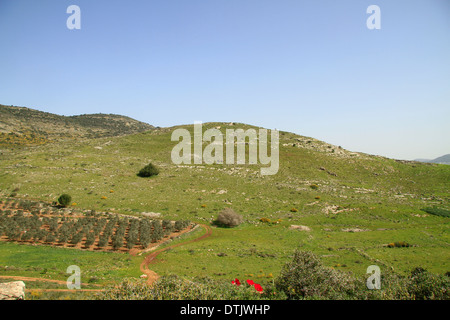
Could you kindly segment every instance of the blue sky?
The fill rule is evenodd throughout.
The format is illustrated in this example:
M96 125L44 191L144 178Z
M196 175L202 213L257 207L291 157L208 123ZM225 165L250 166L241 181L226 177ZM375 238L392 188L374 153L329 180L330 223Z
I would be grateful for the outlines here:
M315 1L285 0L158 0L149 1L59 0L0 0L0 104L23 106L64 115L91 113L114 113L126 115L157 126L169 126L204 121L233 121L293 132L342 146L347 149L401 159L434 158L450 152L450 0L431 0L385 1L377 0ZM67 7L74 4L81 8L81 30L70 30L66 27ZM369 30L366 25L368 5L377 4L381 10L381 30Z

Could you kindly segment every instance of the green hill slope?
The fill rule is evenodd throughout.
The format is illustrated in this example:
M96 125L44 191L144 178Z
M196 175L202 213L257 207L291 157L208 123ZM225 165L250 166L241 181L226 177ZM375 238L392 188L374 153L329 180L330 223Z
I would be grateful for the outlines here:
M51 141L81 139L88 138L87 139L111 136L116 136L140 132L152 129L153 126L124 116L111 114L95 114L71 116L67 117L23 107L8 106L0 105L0 145L8 146L17 145L30 145L43 144Z
M132 135L50 144L19 150L3 150L0 177L0 191L4 198L16 189L17 199L30 198L53 201L62 193L70 193L75 203L72 210L91 209L137 215L142 212L159 212L164 218L189 220L200 223L211 223L220 211L229 206L244 216L245 223L235 228L214 228L213 235L204 241L162 254L163 263L153 266L158 274L175 273L186 276L198 275L231 278L251 274L269 277L278 273L283 263L289 260L294 249L301 246L320 255L328 265L362 275L371 263L405 272L419 265L437 272L444 272L449 270L450 244L448 218L427 214L419 209L436 206L449 209L450 166L400 161L348 151L315 139L296 135L288 132L280 132L280 169L275 176L261 176L259 165L174 165L171 160L171 150L178 143L170 140L173 129L185 128L193 132L193 126L180 126L171 128L160 128ZM150 161L160 168L160 175L148 179L137 177L137 172ZM228 128L252 128L242 124L207 123L203 125L203 130L218 126L223 133ZM405 248L390 248L387 244L403 240L413 246ZM311 231L300 231L292 228L293 224L307 226Z

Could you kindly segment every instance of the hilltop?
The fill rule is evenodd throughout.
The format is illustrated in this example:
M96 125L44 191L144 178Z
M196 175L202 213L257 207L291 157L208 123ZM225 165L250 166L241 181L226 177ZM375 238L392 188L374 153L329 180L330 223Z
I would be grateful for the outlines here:
M432 160L426 159L415 159L415 161L422 162L434 163L443 164L450 164L450 154L446 154L446 155L441 156Z
M126 116L111 114L88 114L72 116L63 116L36 110L30 108L22 107L0 105L0 144L7 145L32 145L43 144L51 141L55 141L71 139L87 139L117 136L141 132L153 129L152 125L135 120Z

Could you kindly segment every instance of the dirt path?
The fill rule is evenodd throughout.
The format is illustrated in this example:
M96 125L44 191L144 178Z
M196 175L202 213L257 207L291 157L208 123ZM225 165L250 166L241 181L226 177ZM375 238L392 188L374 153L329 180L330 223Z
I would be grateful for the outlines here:
M155 263L155 260L158 255L167 250L170 249L191 243L200 241L210 236L211 236L212 232L211 228L207 225L199 224L206 229L206 233L199 237L186 242L178 243L155 251L147 255L144 259L140 266L140 270L147 275L147 284L150 285L154 283L159 277L157 273L149 269L148 266L150 264Z

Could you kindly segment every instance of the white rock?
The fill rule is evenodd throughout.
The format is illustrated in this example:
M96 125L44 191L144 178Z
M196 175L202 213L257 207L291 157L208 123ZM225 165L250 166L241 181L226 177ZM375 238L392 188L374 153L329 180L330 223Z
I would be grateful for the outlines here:
M288 228L291 230L307 231L311 231L311 229L309 227L301 225L292 225Z
M0 283L0 300L24 300L25 298L25 283L22 281L17 281L13 282L5 283Z

